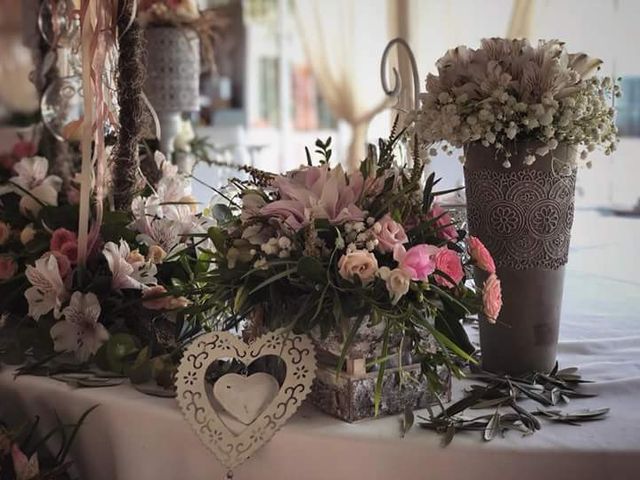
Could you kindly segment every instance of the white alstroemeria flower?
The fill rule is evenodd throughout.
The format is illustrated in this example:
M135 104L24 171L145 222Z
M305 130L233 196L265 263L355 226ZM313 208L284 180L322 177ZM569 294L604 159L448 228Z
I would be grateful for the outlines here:
M23 215L31 214L36 216L43 204L56 206L58 202L58 194L62 186L62 179L55 175L48 175L48 160L43 157L36 156L24 158L13 167L17 175L11 178L8 185L0 189L0 194L6 193L12 191L21 196L20 209Z
M43 157L36 156L24 158L13 167L17 175L11 178L12 183L26 190L30 190L41 185L48 185L59 190L63 180L54 175L48 175L48 169L49 163L47 159Z
M112 242L107 242L104 247L103 254L106 259L112 275L112 281L111 285L113 289L119 291L123 289L142 289L149 285L153 285L157 283L155 276L157 269L155 265L148 261L140 261L130 262L130 257L131 251L129 246L124 240L120 240L119 246Z
M189 181L182 175L177 174L174 176L168 177L164 177L158 182L157 191L157 195L163 208L170 207L172 203L180 202L186 196L190 194Z
M35 261L35 266L27 266L25 274L32 286L25 291L25 296L27 300L29 308L28 315L36 320L53 310L55 319L60 317L60 310L62 303L68 296L67 292L60 274L56 256L50 255L39 259Z
M173 255L186 247L183 237L183 231L184 227L180 223L168 218L160 218L151 222L146 230L137 235L136 240L150 247L156 245L162 248L167 254L167 261Z
M58 352L65 351L75 353L76 358L83 362L88 360L90 356L96 353L102 344L109 340L109 331L98 321L101 313L101 307L95 293L88 293L74 292L68 305L62 312L65 319L53 325L50 331L51 336L54 342L54 349Z
M148 231L151 227L151 223L154 219L163 217L163 213L160 201L157 195L152 195L146 198L139 196L133 199L131 207L133 216L135 220L128 226L133 229L139 232L143 232Z

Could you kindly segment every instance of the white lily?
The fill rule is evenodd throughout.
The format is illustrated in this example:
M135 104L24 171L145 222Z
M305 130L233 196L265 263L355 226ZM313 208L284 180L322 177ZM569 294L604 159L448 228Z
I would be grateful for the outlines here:
M50 333L54 343L54 349L58 352L66 351L75 353L77 359L83 362L89 359L89 357L97 352L101 345L109 339L109 331L98 321L101 313L101 307L95 293L89 293L73 292L69 305L63 311L64 320L57 323L51 328Z
M60 317L60 309L64 300L69 296L66 290L59 271L57 260L54 255L50 255L39 259L35 261L35 266L27 266L25 274L32 286L25 291L25 296L27 300L29 309L28 314L36 320L53 310L55 319Z

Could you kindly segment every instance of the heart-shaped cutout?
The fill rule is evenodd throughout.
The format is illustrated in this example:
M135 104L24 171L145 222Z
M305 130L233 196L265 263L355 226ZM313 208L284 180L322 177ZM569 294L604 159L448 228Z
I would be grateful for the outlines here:
M232 373L224 375L214 384L213 391L214 397L226 412L244 425L250 425L271 402L281 388L274 376L262 372L258 372L248 376Z
M297 410L310 392L316 369L315 354L312 341L306 336L280 330L268 333L248 345L239 338L228 332L212 332L197 338L185 351L176 376L177 400L186 418L200 439L229 470L240 464L271 439L274 434ZM207 381L207 368L221 360L234 359L248 366L258 359L275 355L284 362L286 372L281 386L272 375L261 372L246 376L229 373L218 378L212 390ZM234 395L224 394L222 390L235 391ZM220 404L217 409L213 402Z

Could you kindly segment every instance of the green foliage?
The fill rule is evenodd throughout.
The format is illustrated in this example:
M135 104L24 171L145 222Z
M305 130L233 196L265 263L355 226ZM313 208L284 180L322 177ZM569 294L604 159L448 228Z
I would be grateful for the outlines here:
M458 431L479 431L485 441L489 441L510 431L514 431L527 435L533 434L542 428L542 424L537 417L553 422L566 423L572 425L579 425L583 422L604 419L609 412L608 408L565 412L555 407L560 404L568 404L571 398L581 398L595 395L581 391L581 383L589 383L577 373L577 368L570 368L559 370L557 364L551 373L536 373L520 376L501 375L482 371L470 375L471 379L479 383L472 384L463 398L444 408L437 415L430 409L428 418L420 416L418 424L421 428L435 431L443 435L443 446L449 445ZM545 407L530 411L521 402L531 400ZM475 410L492 409L492 413L478 414Z
M324 142L318 138L315 143L316 148L315 152L323 157L320 159L320 164L329 164L332 154L332 149L330 148L331 144L331 137L328 137ZM307 153L308 162L309 160L308 151Z

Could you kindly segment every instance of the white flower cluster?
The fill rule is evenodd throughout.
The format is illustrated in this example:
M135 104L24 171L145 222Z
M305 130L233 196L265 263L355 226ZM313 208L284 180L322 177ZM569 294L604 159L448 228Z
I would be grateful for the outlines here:
M293 243L288 237L284 236L278 237L273 237L268 240L260 246L262 252L263 252L267 255L272 255L277 256L280 258L289 258L291 254L291 251L294 247Z
M607 155L615 150L617 139L612 98L621 94L619 88L609 77L597 78L592 76L602 62L581 53L571 55L560 41L540 41L537 47L533 47L525 40L510 40L493 38L483 40L480 48L475 50L462 46L449 51L437 63L438 75L428 75L420 109L414 112L415 130L424 153L431 155L436 153L431 145L446 141L441 150L450 154L453 150L475 142L504 152L504 167L510 167L510 148L516 141L535 140L538 146L525 157L528 164L556 149L562 143L579 149L581 159L585 160L589 152L601 147Z
M348 253L358 250L366 249L368 251L374 251L378 244L378 240L375 234L380 232L381 228L380 224L376 223L374 217L367 217L366 223L361 221L355 222L346 222L344 225L344 238L343 242L346 243L346 249ZM338 241L336 247L339 247Z

